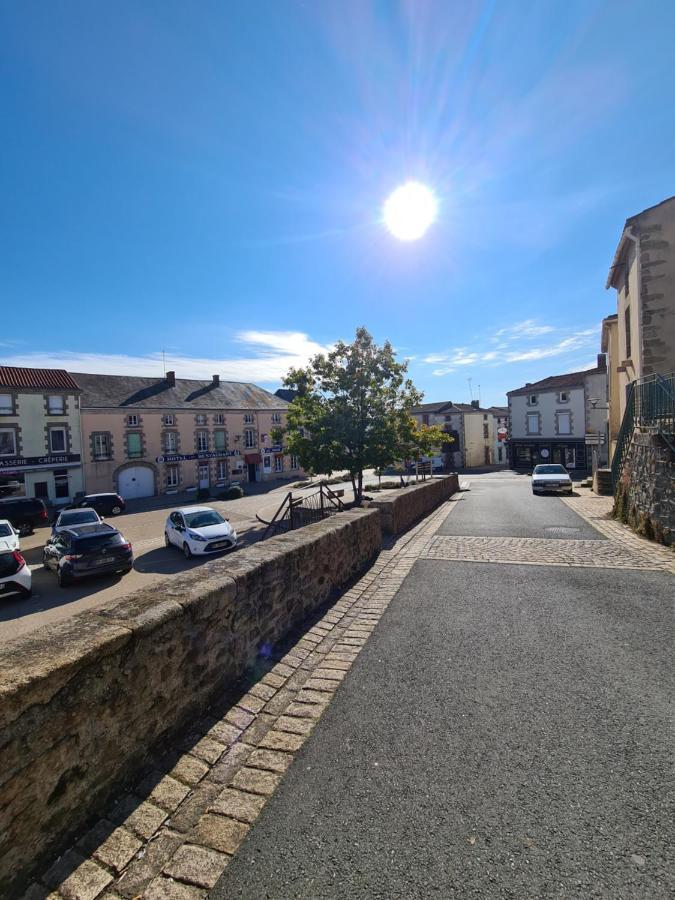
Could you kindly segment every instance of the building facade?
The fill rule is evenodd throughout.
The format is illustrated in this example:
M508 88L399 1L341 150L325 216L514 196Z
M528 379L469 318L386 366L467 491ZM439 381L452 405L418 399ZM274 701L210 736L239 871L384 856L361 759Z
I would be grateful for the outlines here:
M550 377L509 392L510 436L509 442L511 463L514 468L529 469L538 464L548 462L561 464L572 470L586 470L592 467L593 447L597 448L599 466L607 463L607 374L604 356L599 355L597 368L580 372Z
M455 439L445 448L439 448L439 454L442 454L446 468L477 468L496 463L498 455L494 452L497 445L497 419L492 410L481 408L478 401L473 401L469 404L445 401L441 402L422 404L410 411L419 424L434 425L443 429ZM506 452L503 448L502 455L506 465ZM503 411L500 418L505 418Z
M508 456L509 418L509 407L494 406L487 409L492 417L492 421L494 438L493 449L493 464L507 466L509 461Z
M80 420L80 388L66 371L0 366L0 497L20 496L40 498L57 506L68 503L83 487Z
M285 452L282 445L274 441L274 431L284 426L288 403L253 384L221 381L217 374L209 381L176 378L174 372L168 372L164 379L74 373L73 377L82 389L81 412L85 485L89 493L115 490L127 499L194 489L216 489L232 482L253 482L284 478L297 478L302 475L298 460Z

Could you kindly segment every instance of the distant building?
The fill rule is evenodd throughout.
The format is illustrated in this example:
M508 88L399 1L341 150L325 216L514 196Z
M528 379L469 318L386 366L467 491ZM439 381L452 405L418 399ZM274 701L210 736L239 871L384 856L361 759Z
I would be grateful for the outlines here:
M37 497L57 505L64 505L83 489L79 401L81 392L79 386L67 372L62 370L25 368L0 366L0 497L16 496Z
M493 462L497 465L508 465L508 452L507 454L509 431L509 425L510 419L508 406L503 407L499 406L488 407L488 413L492 415L493 423L494 440L493 449Z
M81 413L86 491L91 492L115 490L126 498L145 497L192 488L217 488L232 480L254 482L286 477L297 478L301 471L298 460L273 441L273 430L284 425L288 402L253 384L223 381L216 375L210 380L177 379L173 371L162 378L73 373L72 377L82 389Z
M454 438L453 442L438 451L443 454L445 464L447 468L474 468L494 464L497 458L495 447L497 443L495 418L491 410L481 408L477 400L468 404L449 401L420 404L411 411L412 415L421 424L438 426ZM504 463L507 455L503 450Z
M548 462L559 463L570 469L590 469L592 459L592 441L599 441L599 464L606 464L607 456L607 375L605 357L601 354L596 368L547 378L508 392L510 419L510 450L511 464L516 468L531 468L536 464Z

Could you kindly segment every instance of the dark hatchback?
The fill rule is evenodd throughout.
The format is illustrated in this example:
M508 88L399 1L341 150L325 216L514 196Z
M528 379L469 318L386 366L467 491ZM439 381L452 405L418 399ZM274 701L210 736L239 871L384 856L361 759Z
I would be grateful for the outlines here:
M47 525L49 517L46 505L43 500L36 498L15 498L0 499L0 519L7 519L21 534L32 533L36 526Z
M45 568L56 572L59 585L64 587L76 580L96 575L130 572L133 566L133 555L132 546L117 529L105 523L71 527L57 534L45 545L43 553L43 564Z
M123 498L115 493L98 493L74 498L73 502L66 507L67 509L86 508L92 508L101 516L119 515L125 510L126 504Z

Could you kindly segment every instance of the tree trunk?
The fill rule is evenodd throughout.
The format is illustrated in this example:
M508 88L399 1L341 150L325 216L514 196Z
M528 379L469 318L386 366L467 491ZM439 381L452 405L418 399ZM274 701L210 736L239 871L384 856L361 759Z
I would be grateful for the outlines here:
M363 471L361 468L358 473L358 479L357 483L358 489L357 506L361 506L362 502L363 490Z
M357 489L355 477L354 473L350 473L350 477L352 485L354 501L355 505L359 505L357 499Z

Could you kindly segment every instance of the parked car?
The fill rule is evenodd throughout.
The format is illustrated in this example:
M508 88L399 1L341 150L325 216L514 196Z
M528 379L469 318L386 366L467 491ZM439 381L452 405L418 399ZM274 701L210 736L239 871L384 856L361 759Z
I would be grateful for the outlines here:
M548 491L560 493L572 493L573 487L571 478L567 470L563 465L555 464L542 464L536 466L533 471L532 478L532 494L543 493Z
M75 498L73 502L66 507L66 509L91 508L95 510L101 516L111 515L115 516L120 514L125 510L126 506L125 500L116 493L97 493Z
M73 526L54 535L46 544L43 551L43 564L45 568L56 572L59 586L64 587L74 581L94 575L130 572L133 566L133 555L132 546L117 529L106 523Z
M237 534L227 520L211 507L194 506L181 508L170 513L165 523L165 543L167 547L174 546L180 548L188 559L193 556L233 549L237 543Z
M102 520L94 508L83 508L81 509L67 509L60 512L52 527L52 535L76 525L93 524L100 524Z
M8 595L18 593L26 599L32 595L32 573L24 558L18 550L3 549L3 539L0 537L0 599Z
M0 551L20 551L20 546L19 533L7 519L0 519Z
M16 497L0 499L0 519L5 519L10 521L14 527L21 534L32 534L36 526L47 525L49 517L46 505L43 500L36 498Z

